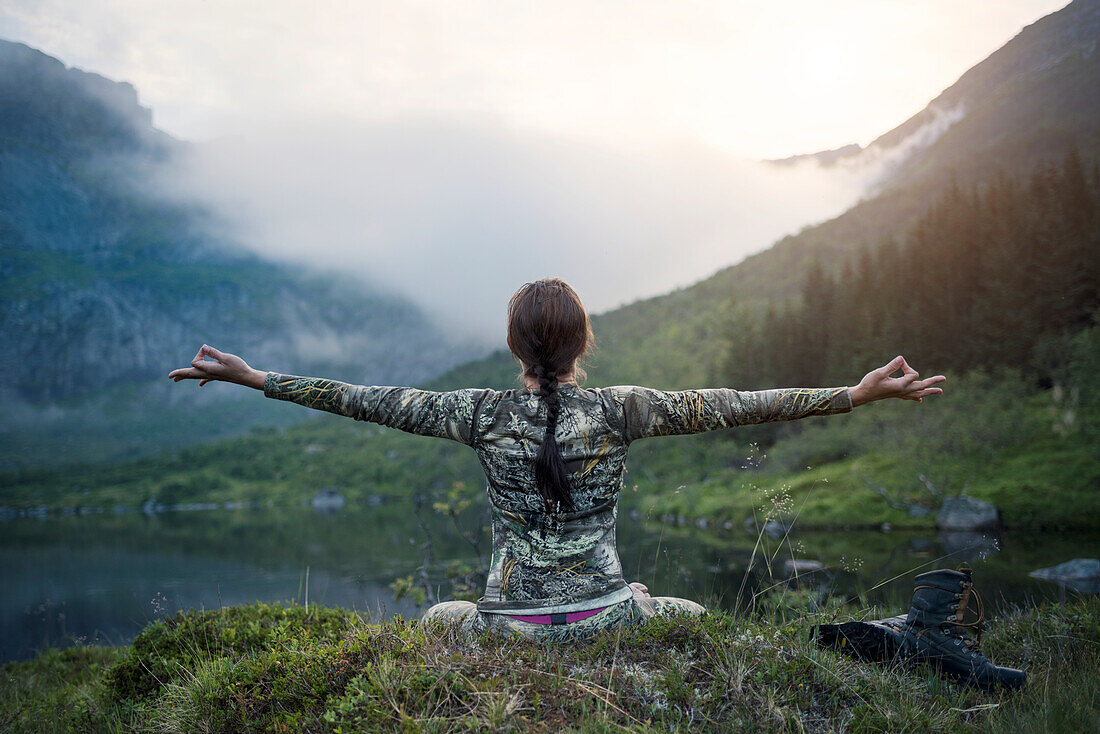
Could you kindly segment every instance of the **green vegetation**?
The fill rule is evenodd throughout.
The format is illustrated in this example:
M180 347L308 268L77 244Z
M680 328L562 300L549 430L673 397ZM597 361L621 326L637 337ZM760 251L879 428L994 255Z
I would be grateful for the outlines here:
M745 472L739 466L761 460L749 452L732 455L728 441L702 441L689 450L687 441L642 443L633 450L634 481L641 496L654 498L654 513L739 522L770 503L764 495L786 494L793 506L780 514L804 527L863 526L930 527L943 496L965 494L997 504L1004 524L1011 527L1096 527L1100 519L1100 466L1095 429L1085 424L1096 419L1093 410L1066 388L1030 392L1020 377L1005 371L998 378L976 374L948 378L945 395L920 405L896 401L861 408L850 416L813 419L801 430L779 438L767 451L762 470Z
M867 664L814 648L808 633L812 624L845 616L854 610L832 606L810 613L798 592L783 592L763 601L751 618L715 613L701 619L670 619L605 634L584 645L548 648L521 639L462 639L449 627L400 621L373 624L349 611L259 604L175 615L152 623L128 647L51 649L32 661L6 664L0 671L0 727L10 731L332 731L611 731L624 730L759 731L845 730L850 731L1081 731L1100 727L1100 599L1015 612L995 622L983 639L983 650L999 664L1025 666L1031 678L1023 692L983 692L939 679L933 672Z

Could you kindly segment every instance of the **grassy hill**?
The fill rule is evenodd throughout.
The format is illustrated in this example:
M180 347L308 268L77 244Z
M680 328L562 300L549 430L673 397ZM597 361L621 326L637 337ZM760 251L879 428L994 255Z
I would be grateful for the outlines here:
M1100 603L1092 599L1022 611L994 621L983 640L982 651L998 664L1027 668L1029 685L1019 691L985 691L944 680L928 669L866 663L815 647L808 634L813 624L876 611L829 605L815 610L796 591L779 590L775 613L749 618L719 612L695 619L666 619L625 630L606 632L587 645L550 646L486 635L477 640L462 639L454 630L395 621L376 625L346 610L255 605L180 614L152 623L128 647L76 647L45 652L36 659L0 667L0 726L13 731L413 731L855 731L1093 731L1098 724Z

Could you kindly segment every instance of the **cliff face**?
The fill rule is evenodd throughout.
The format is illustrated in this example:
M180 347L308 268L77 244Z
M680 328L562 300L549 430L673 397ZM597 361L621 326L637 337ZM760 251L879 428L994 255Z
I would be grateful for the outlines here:
M61 62L21 44L0 41L0 334L5 347L0 352L0 401L18 407L21 425L4 430L33 433L35 415L60 404L70 406L109 387L125 384L132 395L165 380L168 370L186 362L203 341L241 352L257 365L376 383L416 381L433 375L470 354L450 343L411 303L358 283L268 262L237 247L204 211L157 196L156 167L184 144L151 127L150 110L140 106L134 87L64 66Z

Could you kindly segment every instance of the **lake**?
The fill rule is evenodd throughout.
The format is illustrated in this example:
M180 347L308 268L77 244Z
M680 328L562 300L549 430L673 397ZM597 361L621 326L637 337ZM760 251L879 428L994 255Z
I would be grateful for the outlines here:
M440 569L453 562L476 564L478 554L462 532L480 540L482 553L489 553L484 508L469 508L456 524L424 505L418 508L411 502L394 502L374 507L349 506L338 511L320 512L310 508L261 508L145 513L134 511L82 515L0 519L0 661L28 658L43 646L79 643L125 644L150 621L181 609L206 609L253 601L284 601L344 607L370 613L375 619L416 616L424 607L406 599L396 602L390 585L396 578L414 574L428 559L433 579L441 580ZM744 609L759 592L791 590L797 584L812 601L830 594L888 605L899 614L905 609L915 572L969 562L975 571L976 586L994 613L1014 605L1062 599L1080 592L1028 577L1027 572L1075 558L1100 556L1100 534L1003 532L997 535L962 537L928 533L864 531L794 532L784 541L739 528L717 529L665 523L623 510L619 519L619 552L627 579L646 582L652 594L691 597L712 607ZM791 558L819 561L826 567L784 584Z

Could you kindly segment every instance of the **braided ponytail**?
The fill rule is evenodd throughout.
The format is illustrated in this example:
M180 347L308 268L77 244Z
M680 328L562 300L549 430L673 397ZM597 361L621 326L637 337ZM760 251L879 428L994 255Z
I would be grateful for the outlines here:
M543 397L547 406L547 424L545 434L536 457L535 468L536 485L549 508L571 512L575 511L568 481L568 473L555 435L561 404L556 371L540 365L535 367L534 371L539 381L539 395Z
M559 279L553 278L526 284L513 295L509 303L508 344L513 354L525 367L525 374L538 379L538 393L547 407L546 431L536 456L534 470L536 487L550 512L574 512L575 508L569 483L569 474L555 435L561 409L558 377L577 369L577 362L591 346L592 335L587 314L577 295L569 285Z

